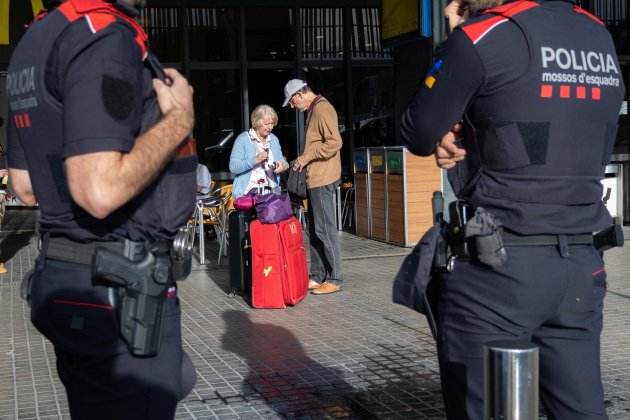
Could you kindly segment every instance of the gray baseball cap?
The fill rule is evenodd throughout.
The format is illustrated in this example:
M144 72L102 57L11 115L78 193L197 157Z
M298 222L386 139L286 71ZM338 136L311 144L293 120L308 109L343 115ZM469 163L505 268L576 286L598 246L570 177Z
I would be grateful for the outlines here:
M298 79L290 79L286 84L284 88L285 101L282 106L285 107L287 106L292 96L308 84L304 80Z

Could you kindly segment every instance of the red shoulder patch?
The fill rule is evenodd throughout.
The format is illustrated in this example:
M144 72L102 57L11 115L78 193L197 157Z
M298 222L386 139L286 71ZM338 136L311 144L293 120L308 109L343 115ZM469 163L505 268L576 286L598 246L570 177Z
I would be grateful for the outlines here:
M85 16L85 18L92 32L96 33L115 22L117 17L132 26L136 32L135 40L141 51L142 60L146 58L148 51L147 44L148 36L142 27L132 18L126 15L114 7L111 3L107 3L102 0L70 0L61 4L58 9L71 23Z
M115 16L110 14L104 13L100 13L89 13L85 15L85 17L93 33L96 33L103 29L107 28L111 24L115 22L116 18Z
M575 7L574 5L574 11L577 13L582 14L590 18L600 24L604 26L605 26L605 23L596 16L576 5Z
M510 3L486 10L483 14L486 15L495 15L493 16L481 21L472 23L468 25L464 25L462 29L473 43L476 44L493 29L503 23L507 22L509 18L532 8L540 6L537 2L526 0Z
M529 9L540 6L537 2L529 0L524 0L508 3L503 5L488 9L483 14L492 14L510 17Z

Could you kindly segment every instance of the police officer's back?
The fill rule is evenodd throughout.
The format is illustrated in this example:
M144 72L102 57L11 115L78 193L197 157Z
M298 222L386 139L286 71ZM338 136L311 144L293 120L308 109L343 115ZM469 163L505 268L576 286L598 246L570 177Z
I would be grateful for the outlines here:
M8 86L10 116L9 137L9 164L13 188L25 204L40 204L41 250L32 279L31 298L33 323L55 346L59 376L65 385L73 418L106 419L172 419L177 402L189 392L194 382L193 368L181 347L180 316L170 244L179 227L185 223L194 204L196 159L194 144L187 140L194 121L191 89L185 79L174 70L164 71L148 49L146 32L135 22L141 0L69 0L47 2L53 9L37 17L18 45L9 65ZM169 78L169 85L152 78Z
M615 140L617 122L624 86L612 39L601 21L568 1L469 1L472 6L489 3L504 4L472 17L451 34L414 100L403 115L402 134L411 151L424 155L443 151L453 146L453 136L446 133L462 118L466 127L466 158L450 171L460 199L466 200L484 223L491 221L506 242L507 262L491 268L475 255L454 255L454 269L443 276L438 318L440 362L447 408L450 418L479 418L481 414L482 384L481 353L483 343L494 339L513 338L532 340L541 348L541 380L543 401L554 418L605 418L599 363L599 342L605 281L603 262L592 244L592 233L611 226L611 219L602 202L601 180Z

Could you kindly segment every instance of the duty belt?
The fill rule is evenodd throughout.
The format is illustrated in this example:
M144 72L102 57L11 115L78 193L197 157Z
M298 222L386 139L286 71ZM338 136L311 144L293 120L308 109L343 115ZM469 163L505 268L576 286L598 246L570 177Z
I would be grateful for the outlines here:
M532 235L519 235L511 232L503 231L501 234L504 246L550 246L573 245L592 245L594 242L593 235L588 233L580 234L554 234Z
M64 237L48 237L44 236L42 239L44 243L43 247L47 258L67 262L88 265L92 264L95 251L97 247L103 247L122 255L124 248L124 241L104 241L82 242L75 241Z
M47 237L45 235L41 238L44 243L46 258L73 263L88 265L92 264L95 250L100 247L105 248L118 254L123 256L125 249L125 240L113 241L101 241L81 242L75 241L65 237ZM152 248L160 253L168 253L170 249L170 241L160 241L152 244Z

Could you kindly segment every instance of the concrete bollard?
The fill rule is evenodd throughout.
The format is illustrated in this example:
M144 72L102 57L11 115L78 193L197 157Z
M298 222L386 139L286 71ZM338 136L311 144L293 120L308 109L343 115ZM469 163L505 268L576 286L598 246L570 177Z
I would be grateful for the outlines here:
M484 420L538 420L539 386L539 348L530 342L516 341L496 341L487 343L484 347Z

